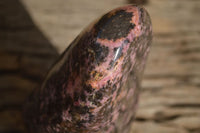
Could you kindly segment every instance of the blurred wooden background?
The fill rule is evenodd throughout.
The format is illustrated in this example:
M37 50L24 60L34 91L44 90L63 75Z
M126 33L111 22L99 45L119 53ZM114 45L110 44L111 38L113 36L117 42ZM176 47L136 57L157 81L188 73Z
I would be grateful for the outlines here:
M49 68L59 55L69 44L76 36L79 32L93 20L109 10L122 5L138 2L144 5L151 15L154 33L154 38L149 58L144 75L139 107L137 114L136 120L133 124L132 133L200 133L200 24L200 0L106 0L100 0L98 1L90 0L2 0L0 2L0 133L24 133L25 131L21 112L24 101L31 91L41 82Z

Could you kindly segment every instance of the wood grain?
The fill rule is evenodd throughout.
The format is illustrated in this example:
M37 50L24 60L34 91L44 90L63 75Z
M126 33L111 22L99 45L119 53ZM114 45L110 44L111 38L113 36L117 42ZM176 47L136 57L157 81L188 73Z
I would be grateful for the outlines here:
M25 131L21 114L21 108L25 99L32 89L40 83L48 69L55 60L58 54L58 50L60 54L82 29L98 16L111 9L121 5L127 4L127 0L112 0L108 1L104 0L98 1L86 0L82 1L66 0L53 1L45 0L0 0L0 41L1 45L0 50L0 98L0 132L9 133L13 132L18 133L26 132ZM137 112L137 116L132 128L132 133L200 133L200 44L200 28L199 24L200 20L200 0L148 0L147 4L145 4L145 8L149 11L152 19L154 34L154 38L147 66L144 74L140 99L139 109Z

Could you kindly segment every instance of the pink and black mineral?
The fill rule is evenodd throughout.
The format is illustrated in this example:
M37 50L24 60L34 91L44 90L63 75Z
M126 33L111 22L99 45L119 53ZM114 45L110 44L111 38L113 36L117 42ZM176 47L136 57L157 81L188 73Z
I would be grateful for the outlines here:
M49 72L41 87L35 90L28 100L25 109L25 120L30 131L28 132L37 133L128 133L131 123L134 119L135 112L137 105L140 83L146 60L149 51L152 38L152 30L150 18L146 10L139 6L129 5L112 10L103 16L97 21L93 23L78 36L64 52Z

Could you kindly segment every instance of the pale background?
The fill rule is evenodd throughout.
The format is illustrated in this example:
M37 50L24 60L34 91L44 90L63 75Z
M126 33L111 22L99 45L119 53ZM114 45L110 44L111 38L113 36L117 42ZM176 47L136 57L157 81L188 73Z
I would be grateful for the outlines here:
M84 28L93 20L100 16L104 13L116 7L138 1L140 0L45 0L0 0L0 133L25 133L22 115L22 108L24 101L30 93L42 80L48 69L58 56L80 32ZM131 133L200 133L200 0L143 0L144 7L148 10L152 19L154 35L152 46L143 79L139 108L137 112L136 120L133 124Z

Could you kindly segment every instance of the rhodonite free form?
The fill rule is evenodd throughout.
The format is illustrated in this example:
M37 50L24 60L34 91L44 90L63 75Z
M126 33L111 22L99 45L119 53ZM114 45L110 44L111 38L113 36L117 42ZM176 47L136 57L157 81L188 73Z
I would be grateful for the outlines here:
M36 89L29 98L25 107L25 118L29 131L33 133L96 133L128 133L131 123L134 119L134 116L137 105L140 83L149 49L152 38L152 30L150 18L145 9L138 6L130 5L115 9L104 15L97 21L88 26L70 45L61 56L49 72L41 87Z

